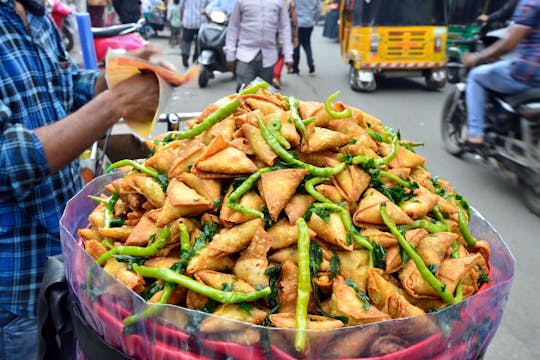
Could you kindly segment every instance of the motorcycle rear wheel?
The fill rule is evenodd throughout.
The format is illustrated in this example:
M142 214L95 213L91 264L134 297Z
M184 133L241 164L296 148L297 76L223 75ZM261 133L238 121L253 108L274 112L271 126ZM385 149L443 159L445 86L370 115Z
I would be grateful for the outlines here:
M464 153L463 144L466 138L467 131L467 116L463 107L458 102L460 94L457 93L458 89L455 87L445 100L441 116L441 134L444 146L447 152L455 156L459 157Z

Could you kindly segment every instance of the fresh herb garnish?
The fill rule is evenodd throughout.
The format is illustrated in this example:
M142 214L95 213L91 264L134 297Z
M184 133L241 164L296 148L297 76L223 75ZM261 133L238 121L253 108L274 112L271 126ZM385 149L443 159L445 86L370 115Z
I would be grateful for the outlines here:
M122 227L125 223L126 219L122 218L114 218L110 220L109 227L111 228L115 228Z
M322 250L318 245L317 243L311 241L309 249L310 263L309 261L310 269L310 273L312 277L316 276L319 270L323 260L323 255Z
M334 279L338 274L341 266L339 257L334 253L330 259L330 267L329 271L331 275L330 276L330 280Z
M345 279L345 283L350 287L354 289L357 298L362 301L364 310L368 310L369 309L371 305L369 302L369 298L366 293L361 292L359 286L353 280L349 279Z
M385 264L386 256L386 251L384 247L378 244L373 244L373 256L374 266L378 268L383 268Z

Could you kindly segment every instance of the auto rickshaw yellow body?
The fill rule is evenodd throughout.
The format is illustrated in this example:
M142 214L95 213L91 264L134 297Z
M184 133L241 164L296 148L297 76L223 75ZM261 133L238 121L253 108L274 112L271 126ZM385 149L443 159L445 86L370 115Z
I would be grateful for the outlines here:
M431 10L416 13L410 18L411 25L404 25L409 21L404 13L402 18L398 13L391 16L378 14L383 11L388 12L393 11L392 6L384 7L386 3L396 3L396 1L371 0L365 1L343 1L340 13L340 45L342 57L346 63L350 65L350 84L353 89L371 91L376 88L376 77L406 77L423 76L429 88L436 89L444 86L446 82L446 47L447 37L446 14L445 10L435 9L437 16L428 16ZM414 0L420 7L423 2L438 2L431 0ZM378 2L382 3L376 10L367 8ZM412 0L401 0L405 3ZM363 13L370 10L370 14Z

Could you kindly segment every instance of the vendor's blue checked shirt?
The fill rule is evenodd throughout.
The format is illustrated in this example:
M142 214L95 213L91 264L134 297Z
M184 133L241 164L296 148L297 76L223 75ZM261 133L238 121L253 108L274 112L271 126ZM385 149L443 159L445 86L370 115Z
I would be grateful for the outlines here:
M66 203L83 185L77 161L51 176L42 146L33 130L62 119L92 98L97 72L79 71L65 50L54 24L35 0L20 0L27 8L28 30L14 9L14 0L0 0L0 307L22 316L35 316L37 299L44 266L48 256L60 253L59 220Z

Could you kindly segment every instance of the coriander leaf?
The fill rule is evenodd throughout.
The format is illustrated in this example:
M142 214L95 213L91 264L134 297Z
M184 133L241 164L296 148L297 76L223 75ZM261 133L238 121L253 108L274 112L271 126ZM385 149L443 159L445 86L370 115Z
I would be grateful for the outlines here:
M317 243L313 242L310 243L309 251L310 261L309 263L311 276L314 277L318 272L322 263L323 259L322 249L319 247Z

